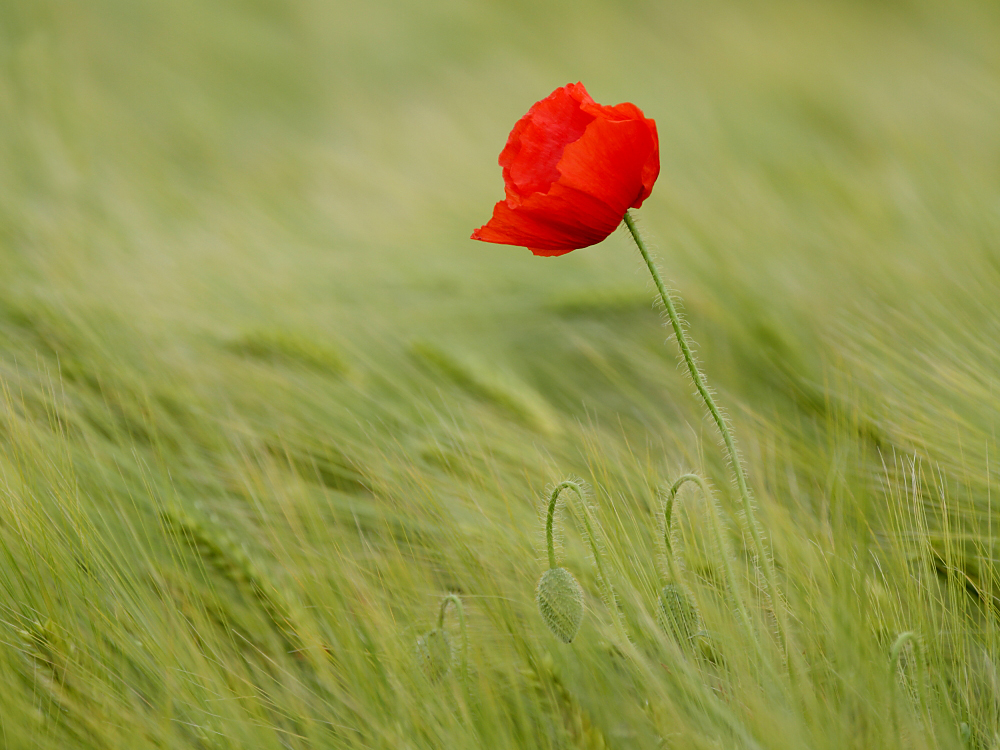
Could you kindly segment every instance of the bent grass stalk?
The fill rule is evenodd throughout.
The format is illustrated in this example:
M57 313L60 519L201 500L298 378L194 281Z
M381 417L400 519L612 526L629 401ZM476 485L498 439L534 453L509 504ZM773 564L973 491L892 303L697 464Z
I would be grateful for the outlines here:
M761 534L756 522L756 518L741 462L731 430L717 405L695 360L673 301L662 280L657 267L646 246L630 213L626 211L624 220L651 274L667 313L678 344L692 380L720 432L729 458L731 469L734 475L757 555L764 570L778 625L781 643L787 654L789 647L784 617L773 565L766 552Z

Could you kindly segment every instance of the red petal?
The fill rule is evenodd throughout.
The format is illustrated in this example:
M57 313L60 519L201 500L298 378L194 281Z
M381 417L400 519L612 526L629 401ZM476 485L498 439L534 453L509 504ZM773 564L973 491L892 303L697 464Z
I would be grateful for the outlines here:
M658 176L660 167L659 160L659 153L658 136L654 120L646 118L641 110L635 105L629 102L625 102L614 106L603 106L595 103L591 104L583 103L582 108L586 111L593 113L599 117L614 121L632 121L643 122L647 128L652 141L652 150L648 155L641 172L642 191L629 207L639 208L646 197L648 197Z
M491 221L473 233L472 238L484 241L530 247L534 251L560 251L559 254L591 245L603 240L618 226L624 213L618 214L600 200L556 182L547 194L537 193L513 207L506 200L496 204Z
M643 190L638 199L630 206L634 208L640 208L643 202L651 193L654 184L658 176L660 169L658 134L654 120L644 118L644 121L649 130L653 145L653 149L648 156L642 170L642 178Z
M574 248L558 250L549 250L529 247L530 252L537 256L544 257L555 257L567 254L578 248Z
M581 104L594 102L580 83L558 89L549 96L533 105L525 116L516 123L499 158L503 173L508 200L516 201L537 192L546 192L559 175L557 165L567 145L580 138L595 115L582 109Z
M561 176L558 183L589 195L607 205L609 210L621 220L627 209L644 198L645 187L643 178L644 168L656 148L648 127L643 120L612 120L598 117L588 127L582 138L567 147L558 166Z

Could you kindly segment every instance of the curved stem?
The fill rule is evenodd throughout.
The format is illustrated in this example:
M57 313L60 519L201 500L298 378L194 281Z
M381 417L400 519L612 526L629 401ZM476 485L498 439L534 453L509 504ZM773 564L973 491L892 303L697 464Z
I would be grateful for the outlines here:
M719 553L722 558L731 596L749 633L753 635L753 627L743 601L726 542L720 518L709 488L704 478L693 472L681 476L670 487L667 498L664 503L664 539L670 573L675 579L679 578L679 571L670 540L672 513L677 494L682 486L687 482L695 482L700 488L710 516Z
M781 603L773 567L764 547L764 543L756 523L753 507L742 466L732 433L716 404L696 363L671 296L665 287L658 270L641 237L630 213L625 212L624 220L651 274L667 313L678 344L692 380L722 436L736 481L757 554L768 582L769 592L781 632L782 644L787 648L787 636L784 630L784 619L780 611Z
M460 664L462 672L464 678L467 672L467 660L468 640L464 612L464 608L460 598L455 594L448 594L442 599L439 611L437 626L439 630L443 629L445 613L448 604L453 603L457 612L458 616L462 641Z
M566 480L557 485L553 490L548 504L546 520L546 539L548 558L550 569L558 567L556 561L554 549L553 530L554 516L558 499L562 490L571 487L580 495L580 490L574 482Z
M680 580L680 569L675 556L671 540L672 516L677 494L683 484L700 478L693 474L685 474L677 479L670 488L663 507L664 525L664 541L669 575L676 581Z
M621 616L618 610L612 586L604 570L602 560L595 536L582 490L578 483L570 480L564 480L554 488L548 504L546 520L546 536L547 550L550 569L557 567L554 550L553 532L554 514L560 494L564 489L572 489L575 493L579 502L588 540L601 583L605 588L605 594L608 606L614 610L616 616L615 621L624 636L624 627L621 621Z
M681 487L687 482L694 481L699 483L706 498L710 496L706 485L704 481L699 475L692 473L681 475L671 486L663 508L664 520L664 540L667 551L672 553L672 547L669 534L671 528L672 512L676 497Z
M927 707L923 673L926 668L926 656L923 649L923 645L915 631L907 631L900 634L892 645L890 653L890 668L893 679L898 671L901 654L904 647L907 643L912 641L917 663L914 679L916 683L921 712L926 713Z
M900 658L902 650L906 643L916 638L916 633L913 631L907 631L898 635L891 648L890 653L890 670L893 675L897 672Z

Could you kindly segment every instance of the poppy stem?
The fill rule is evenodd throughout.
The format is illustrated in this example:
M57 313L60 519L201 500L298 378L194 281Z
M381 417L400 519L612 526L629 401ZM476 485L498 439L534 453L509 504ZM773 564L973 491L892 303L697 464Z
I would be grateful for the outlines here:
M707 512L710 516L718 552L722 559L731 597L749 634L753 635L753 628L744 604L735 574L718 511L713 499L712 493L704 478L697 474L691 473L680 476L670 487L664 506L664 541L668 559L669 572L675 579L679 579L679 568L670 538L673 508L680 488L687 482L695 482L701 490Z
M440 606L437 624L437 630L443 630L444 624L445 612L448 604L452 603L457 611L460 627L460 632L462 640L460 659L460 666L463 676L463 680L467 680L468 644L468 639L463 605L460 598L454 594L448 594L442 600Z
M730 596L748 635L752 638L757 652L765 663L760 641L756 636L756 630L747 610L742 592L734 571L730 551L727 544L718 509L715 503L713 495L704 478L697 474L689 473L681 476L670 486L664 505L664 540L668 565L668 572L675 581L680 582L680 570L670 538L674 510L678 493L683 485L688 482L694 482L700 487L707 512L711 519L718 552L722 559Z
M780 613L781 601L773 566L764 546L760 530L757 525L752 502L742 465L731 430L719 409L695 360L671 296L664 284L655 263L650 255L630 213L626 211L624 220L651 274L669 318L675 336L692 380L721 434L737 484L743 508L752 537L757 555L768 582L769 593L778 623L783 647L787 650L787 635L784 631L784 618Z
M613 604L614 596L610 582L605 573L595 535L590 521L589 514L583 492L579 484L571 480L564 480L554 488L549 501L546 519L546 538L548 557L550 569L557 567L554 549L553 521L558 499L563 489L570 489L574 491L578 500L586 531L587 539L591 549L601 582L607 589L607 594L610 599L609 604Z
M548 558L550 569L558 567L555 555L553 526L555 512L560 495L564 489L570 489L576 494L585 528L587 540L590 546L600 581L604 587L608 606L613 609L615 616L615 623L620 630L620 634L627 639L620 611L617 606L615 594L610 580L605 572L598 544L589 515L589 510L581 487L577 482L570 480L564 480L554 487L549 499L546 516L546 541Z
M560 483L553 490L548 505L546 517L546 540L549 568L553 569L557 567L556 558L554 548L554 536L553 532L554 516L558 499L562 490L571 487L576 488L575 484L567 480Z

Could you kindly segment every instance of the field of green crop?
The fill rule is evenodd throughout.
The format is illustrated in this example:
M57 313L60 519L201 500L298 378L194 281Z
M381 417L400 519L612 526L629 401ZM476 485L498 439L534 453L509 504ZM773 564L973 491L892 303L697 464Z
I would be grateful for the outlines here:
M33 749L802 748L1000 748L1000 516L992 506L1000 472L1000 7L992 0L419 0L4 0L0 5L0 747ZM702 365L735 430L781 596L772 597L715 430L683 369L639 255L623 229L601 244L556 259L467 239L504 193L497 156L514 121L555 87L580 80L599 103L635 102L659 125L662 175L637 217L679 299ZM569 645L548 631L534 596L548 561L543 523L547 492L567 478L583 486L583 504L567 489L555 519L557 558L585 590L583 627ZM672 511L668 554L662 512L671 482L690 471L707 477L714 499L685 484ZM680 627L658 601L668 581L691 607Z

